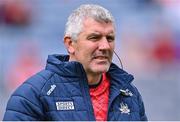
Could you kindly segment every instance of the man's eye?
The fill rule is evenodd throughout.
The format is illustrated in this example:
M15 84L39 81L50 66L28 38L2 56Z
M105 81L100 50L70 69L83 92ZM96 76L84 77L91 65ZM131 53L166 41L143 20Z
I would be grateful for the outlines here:
M95 41L99 39L101 37L96 36L92 36L87 39L90 40Z
M112 36L107 36L108 43L109 42L111 42L115 40L116 39Z

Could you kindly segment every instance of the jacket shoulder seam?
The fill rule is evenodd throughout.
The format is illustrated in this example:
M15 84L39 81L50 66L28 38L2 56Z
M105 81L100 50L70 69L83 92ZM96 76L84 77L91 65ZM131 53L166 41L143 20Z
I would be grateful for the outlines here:
M48 81L56 74L51 72L52 73L50 77L47 79L42 75L41 74L37 74L45 80L45 82L41 88L40 92L41 90L42 92L43 87L46 85L47 81Z
M52 73L50 77L47 79L42 75L39 73L36 75L39 76L43 79L44 79L45 82L43 83L42 87L38 89L35 85L30 82L26 82L23 84L29 84L30 85L34 88L40 92L41 92L42 88L44 87L48 80L52 78L53 77L55 73Z
M37 75L42 77L42 78L47 81L56 73L51 72L51 75L48 79L46 78L42 75L40 74L42 73L38 73ZM43 70L46 71L48 70Z

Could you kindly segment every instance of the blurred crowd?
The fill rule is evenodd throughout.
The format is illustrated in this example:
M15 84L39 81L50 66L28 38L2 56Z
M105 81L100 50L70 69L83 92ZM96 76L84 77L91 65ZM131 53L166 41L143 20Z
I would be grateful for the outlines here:
M144 99L146 109L149 120L180 120L180 110L176 109L179 105L180 99L180 37L180 0L112 0L114 1L106 0L55 0L51 1L47 0L0 0L0 96L2 101L0 104L0 119L1 121L7 100L12 92L30 76L44 68L46 61L46 59L49 54L58 53L67 53L64 47L62 39L63 39L64 27L67 17L71 11L79 5L85 3L97 3L109 9L115 17L117 26L116 51L122 61L124 69L133 74L136 77L134 83L139 87ZM116 57L114 55L114 62L120 65Z

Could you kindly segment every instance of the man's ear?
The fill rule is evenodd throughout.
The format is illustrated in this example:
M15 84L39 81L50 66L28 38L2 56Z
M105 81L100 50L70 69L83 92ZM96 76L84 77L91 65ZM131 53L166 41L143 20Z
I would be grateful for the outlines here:
M73 44L74 43L71 38L72 37L66 36L64 38L64 43L69 54L73 54L75 51Z

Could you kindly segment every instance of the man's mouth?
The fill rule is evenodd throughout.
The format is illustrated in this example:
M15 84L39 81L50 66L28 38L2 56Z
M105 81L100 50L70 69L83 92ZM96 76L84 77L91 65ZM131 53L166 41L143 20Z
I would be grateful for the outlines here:
M97 57L93 57L96 59L107 59L107 56L95 56Z
M94 59L100 59L101 60L108 59L108 57L106 56L95 56Z

